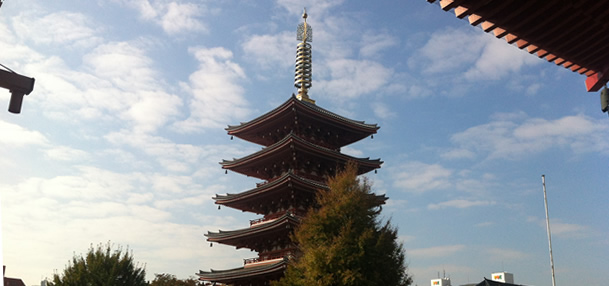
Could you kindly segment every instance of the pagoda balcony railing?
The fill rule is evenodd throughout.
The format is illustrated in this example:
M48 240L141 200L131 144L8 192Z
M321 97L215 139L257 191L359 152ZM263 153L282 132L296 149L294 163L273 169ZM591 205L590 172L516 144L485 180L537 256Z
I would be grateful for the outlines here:
M278 218L258 218L260 219L250 220L250 227L256 226L262 224L271 222L276 220Z
M285 259L283 254L282 256L277 256L261 258L258 257L254 258L244 259L244 267L256 266L257 265L270 264L282 261Z
M280 175L278 176L276 176L265 181L258 183L256 183L256 187L260 187L265 185L278 179L282 176Z
M274 215L261 218L252 220L250 220L250 227L256 226L261 224L268 223L274 221L285 214L284 212L279 212L275 214ZM292 216L294 216L298 213L296 209L290 208L292 209L287 210L286 212Z

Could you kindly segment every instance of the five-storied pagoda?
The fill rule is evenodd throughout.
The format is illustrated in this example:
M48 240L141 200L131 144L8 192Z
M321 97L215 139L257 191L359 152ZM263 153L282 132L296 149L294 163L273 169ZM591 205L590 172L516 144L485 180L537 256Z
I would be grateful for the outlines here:
M357 163L359 175L381 167L381 159L357 158L340 153L340 148L376 133L379 128L376 124L368 124L343 117L317 106L307 93L311 85L311 53L312 29L306 22L307 17L306 10L303 15L304 22L298 26L297 40L301 41L297 46L295 85L298 89L298 93L273 110L248 122L226 128L228 134L264 146L262 150L242 158L221 161L222 168L264 180L251 189L237 194L217 195L213 198L216 204L262 215L260 219L250 221L250 226L243 229L206 233L207 240L212 243L219 243L252 250L258 252L258 257L245 260L242 267L226 270L199 271L198 275L202 281L215 285L255 286L260 285L269 285L271 281L281 278L289 260L298 248L290 239L290 235L308 209L314 204L316 191L327 189L326 180L351 161ZM383 201L387 198L383 196L378 197Z

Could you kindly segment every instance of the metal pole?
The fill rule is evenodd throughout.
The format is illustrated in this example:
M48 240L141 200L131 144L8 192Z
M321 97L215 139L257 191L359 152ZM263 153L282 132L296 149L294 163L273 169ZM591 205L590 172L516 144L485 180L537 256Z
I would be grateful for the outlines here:
M551 234L549 219L548 207L546 190L545 181L545 175L542 175L542 180L544 196L545 208L546 219L547 231L549 246L550 261L552 278L552 286L556 286L555 281L555 275L553 257L552 251Z

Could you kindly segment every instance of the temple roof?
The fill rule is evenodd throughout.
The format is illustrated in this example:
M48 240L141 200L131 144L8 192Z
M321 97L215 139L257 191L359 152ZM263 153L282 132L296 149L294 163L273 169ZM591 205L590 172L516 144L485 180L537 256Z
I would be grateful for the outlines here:
M273 276L277 277L281 276L284 270L287 266L287 259L285 259L276 263L257 266L242 267L225 270L216 270L210 269L210 271L201 271L197 274L200 278L200 280L218 282L226 284L230 284L241 285L240 281L248 283L255 280L267 280L266 277Z
M588 86L588 91L596 91L606 83L609 78L609 25L605 22L609 15L609 2L593 0L562 1L534 0L521 1L517 0L439 0L439 4L444 11L453 10L458 19L467 17L471 25L481 25L485 32L492 32L498 38L504 37L509 44L515 43L518 48L525 49L530 53L571 70L595 79L593 86ZM431 3L437 0L426 0Z
M213 198L216 204L223 205L245 211L261 213L258 209L254 209L251 205L258 205L258 202L269 202L277 198L281 198L281 194L277 193L287 192L289 190L299 190L310 193L312 197L317 189L327 189L327 185L321 183L316 181L304 178L295 174L291 170L280 177L272 181L258 185L256 188L236 194L217 195Z
M228 126L227 130L229 135L233 135L245 140L265 146L268 146L276 142L284 136L274 137L271 135L278 131L287 130L288 133L297 126L311 125L317 127L324 125L333 130L335 135L341 134L335 139L339 147L351 144L377 132L380 127L375 124L368 124L363 121L352 120L329 111L311 103L299 100L293 95L289 99L278 107L250 121L234 126Z
M485 278L483 279L485 280L475 285L478 286L525 286L516 284L506 283L492 280Z
M282 237L287 238L287 234L293 226L295 226L299 223L299 219L288 211L286 214L276 219L266 222L262 222L247 228L229 231L209 232L205 235L208 237L207 241L220 243L234 246L237 248L247 248L259 251L258 247L254 241L258 238L264 237L274 233L286 233L284 236L274 236L277 238Z
M295 153L302 152L308 154L307 158L319 160L328 163L328 168L335 168L345 164L350 161L355 161L358 165L358 173L363 174L380 167L383 162L379 159L357 158L326 148L313 144L291 133L280 141L255 153L238 159L228 160L224 160L220 163L224 169L228 169L245 175L254 177L265 180L274 178L274 174L281 172L273 168L281 168L281 161L281 157L287 158L287 164L291 164L293 160L296 161Z

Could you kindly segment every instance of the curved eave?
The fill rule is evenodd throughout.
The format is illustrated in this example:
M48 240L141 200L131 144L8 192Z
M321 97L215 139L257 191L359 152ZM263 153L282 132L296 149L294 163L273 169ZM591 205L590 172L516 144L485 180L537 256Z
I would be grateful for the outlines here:
M247 228L229 231L209 232L204 235L208 237L207 241L220 243L239 247L238 246L242 244L237 243L240 239L260 235L271 232L285 229L286 225L297 225L299 220L295 217L286 213L284 216L278 218L272 222L262 223L260 225Z
M383 162L379 159L361 158L354 157L329 149L313 144L292 134L290 134L278 142L255 153L238 159L230 160L224 160L220 163L223 169L229 169L246 175L265 179L265 177L260 177L255 174L252 174L238 169L252 163L268 158L284 151L289 151L292 146L297 150L305 150L312 154L317 154L321 157L328 158L341 161L345 163L349 161L354 161L358 163L360 174L379 168Z
M357 140L347 143L349 144L362 139L372 134L375 134L380 127L376 124L368 124L363 121L353 120L339 115L322 108L314 104L298 100L293 94L289 99L278 107L248 122L243 122L239 125L229 126L225 129L229 134L243 139L252 142L264 145L264 140L257 138L255 134L257 129L266 124L272 124L271 122L285 118L289 113L306 114L312 118L321 118L342 129L346 130L350 130L350 133L360 133Z
M216 270L210 269L210 271L204 271L200 270L197 274L200 280L207 281L211 281L225 283L245 279L249 279L277 274L278 275L282 273L287 265L287 260L283 260L273 264L257 266L243 267L225 270Z
M271 192L291 182L297 184L301 184L301 185L311 189L327 189L327 185L320 183L316 181L304 178L294 174L293 172L287 172L279 178L271 182L266 183L256 188L243 192L235 194L217 195L213 198L216 204L227 205L236 202L246 200L254 196L257 196L264 193Z
M388 198L385 194L379 195L373 194L369 194L374 197L374 199L378 201L379 205L384 205L388 199Z

